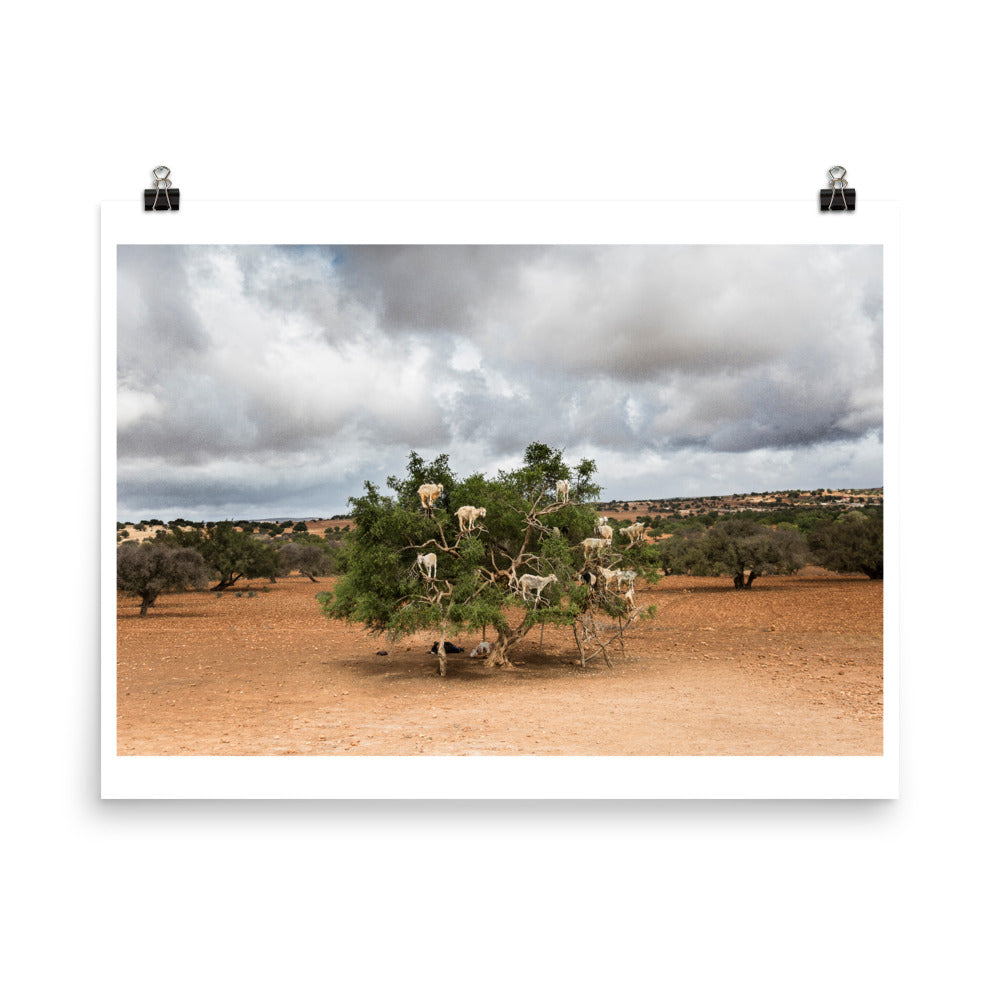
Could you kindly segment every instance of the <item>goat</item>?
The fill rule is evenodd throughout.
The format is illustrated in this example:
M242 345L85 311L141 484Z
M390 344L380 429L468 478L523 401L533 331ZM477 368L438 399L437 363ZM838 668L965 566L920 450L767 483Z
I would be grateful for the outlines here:
M579 582L583 583L592 588L598 583L599 577L595 573L588 571L584 571L576 575L575 579Z
M596 550L611 546L611 540L606 538L598 538L587 538L583 539L582 544L585 555L592 550Z
M618 571L616 570L603 567L598 567L598 572L603 580L605 588L609 587L611 581L617 579Z
M602 516L598 518L597 523L598 527L603 526L608 524L609 520L609 516Z
M445 641L444 646L444 651L446 655L464 652L464 648L456 645L449 641ZM439 642L435 641L429 651L430 654L439 655Z
M613 535L613 528L609 525L606 524L597 526L596 531L598 536L605 539L612 539Z
M471 530L476 520L481 517L485 517L487 509L473 506L464 506L456 510L460 532L466 530Z
M637 576L636 571L630 570L617 570L615 574L619 593L621 590L621 585L623 582L628 584L628 590L634 590L634 582Z
M529 590L534 591L535 595L535 604L540 599L542 590L551 582L556 582L558 578L555 574L551 574L545 577L540 577L535 575L525 574L520 577L518 584L518 590L526 600L528 595Z
M648 526L644 523L637 521L636 522L622 529L621 534L629 538L632 543L645 538L645 534Z
M425 509L430 510L443 491L443 484L423 484L418 489L418 493L422 507Z
M569 503L569 497L570 483L566 480L559 480L556 484L556 490L557 500Z
M416 559L417 565L426 579L436 579L437 565L437 554L432 552L427 553L422 553L418 554Z
M470 652L469 657L474 658L483 657L487 656L490 652L491 647L488 641L481 642Z

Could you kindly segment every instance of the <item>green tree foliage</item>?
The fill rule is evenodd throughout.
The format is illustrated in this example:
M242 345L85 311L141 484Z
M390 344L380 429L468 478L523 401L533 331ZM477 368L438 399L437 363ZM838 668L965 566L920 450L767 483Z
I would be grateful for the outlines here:
M196 549L203 556L205 563L218 578L218 583L211 589L222 590L231 587L239 580L265 577L273 579L278 570L278 554L274 547L254 537L251 531L238 529L232 521L210 523L205 528L192 531L175 526L166 540L177 546Z
M202 587L208 579L204 560L200 553L193 549L148 541L140 543L132 541L123 543L117 550L117 589L124 593L134 595L141 599L139 615L145 617L149 607L153 605L160 593L183 590L189 587Z
M857 509L843 514L834 521L820 525L808 535L810 550L819 565L837 572L863 572L871 579L881 580L883 576L883 518L880 509L867 514Z
M374 632L395 637L431 629L440 636L439 670L445 672L444 638L449 635L493 632L489 666L507 665L509 651L537 625L580 627L585 615L633 616L624 599L605 589L600 594L575 579L585 565L582 539L593 536L597 518L591 503L601 492L593 480L597 465L586 458L571 469L557 450L536 442L526 448L522 465L489 478L478 472L461 479L451 470L447 454L428 462L411 452L405 475L388 477L387 483L395 497L382 495L374 484L366 481L364 495L350 499L355 526L346 544L347 570L333 592L318 595L326 615L361 623ZM656 553L646 544L601 550L599 560L606 566L632 568L653 578L658 572ZM518 582L525 574L541 577L554 576L537 598L517 593ZM444 491L432 511L422 510L417 491L423 483L441 483ZM487 510L471 530L459 531L455 512L466 504ZM417 555L432 553L437 559L435 576L417 566ZM570 481L570 502L556 498L556 482Z
M660 546L664 569L668 572L704 576L730 575L737 588L750 587L755 579L765 573L794 572L805 564L807 549L806 540L797 529L785 527L771 527L746 519L734 518L719 521L707 529L682 531L663 541Z

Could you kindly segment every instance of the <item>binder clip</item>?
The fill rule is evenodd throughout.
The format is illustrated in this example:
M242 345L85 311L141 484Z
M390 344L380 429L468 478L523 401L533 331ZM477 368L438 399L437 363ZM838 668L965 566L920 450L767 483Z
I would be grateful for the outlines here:
M172 188L172 183L169 179L170 169L164 166L157 166L152 172L155 188L144 190L144 211L179 211L180 191Z
M820 211L855 211L855 189L846 187L846 168L839 166L834 166L827 171L830 179L829 189L820 190Z

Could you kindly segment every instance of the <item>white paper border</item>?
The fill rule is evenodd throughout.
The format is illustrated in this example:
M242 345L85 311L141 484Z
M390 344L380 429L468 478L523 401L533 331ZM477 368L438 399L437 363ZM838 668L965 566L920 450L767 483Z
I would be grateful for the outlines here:
M898 796L899 700L899 211L894 202L861 202L854 213L819 213L817 201L725 202L439 202L201 202L185 199L179 212L146 213L139 200L102 203L101 224L101 690L101 798L574 799L723 798L893 798ZM885 536L883 716L884 753L879 757L175 757L118 756L115 556L116 494L116 285L118 244L467 244L882 244L884 274L884 438Z

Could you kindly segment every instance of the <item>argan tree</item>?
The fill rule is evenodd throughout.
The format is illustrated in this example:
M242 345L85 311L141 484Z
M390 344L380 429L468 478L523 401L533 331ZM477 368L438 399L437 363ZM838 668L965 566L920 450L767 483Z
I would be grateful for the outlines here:
M279 564L285 573L296 570L316 583L318 575L329 575L333 570L333 554L329 546L324 542L317 544L290 542L281 546L278 550Z
M731 577L736 588L749 588L754 580L765 573L782 573L793 572L805 565L808 549L804 536L795 528L766 525L740 518L720 520L707 529L681 532L662 542L660 547L665 571L689 575Z
M274 547L263 542L250 531L238 528L233 522L224 521L210 524L202 529L188 530L178 527L171 528L171 534L164 534L164 541L185 548L192 548L201 553L207 566L218 578L218 583L211 589L219 591L231 587L241 579L264 578L273 578L278 570L278 554Z
M652 578L659 573L655 549L643 543L602 549L587 559L582 541L593 536L597 517L592 503L601 490L593 481L596 463L586 458L570 469L560 452L537 442L527 446L521 466L489 477L477 472L461 479L452 472L447 454L428 462L412 451L405 475L388 477L387 484L395 496L385 496L369 481L362 496L350 498L355 526L347 543L347 571L333 592L317 595L325 615L365 624L369 630L395 638L427 629L439 635L439 673L446 674L445 637L459 635L492 636L487 666L508 666L510 651L538 624L574 628L582 648L583 638L600 640L593 616L619 622L619 634L637 615L630 602L610 589L590 587L576 579L585 566L630 569ZM443 490L433 509L422 509L417 491L423 483L441 483ZM486 509L470 529L459 531L456 513L463 505ZM550 579L538 590L521 589L524 575ZM555 485L562 479L570 482L569 500L557 498ZM418 563L417 556L435 556L433 569ZM607 643L601 647L607 660Z
M191 548L185 548L150 541L140 542L124 542L117 550L117 588L120 592L137 596L141 599L139 616L144 618L160 593L185 590L190 587L202 587L207 581L207 572L204 560L200 553Z
M881 510L867 515L858 509L843 514L833 522L820 525L809 534L809 549L819 565L837 572L862 572L875 581L883 579L883 518Z

